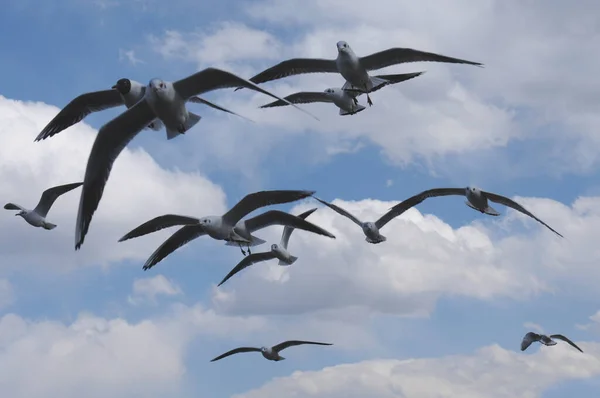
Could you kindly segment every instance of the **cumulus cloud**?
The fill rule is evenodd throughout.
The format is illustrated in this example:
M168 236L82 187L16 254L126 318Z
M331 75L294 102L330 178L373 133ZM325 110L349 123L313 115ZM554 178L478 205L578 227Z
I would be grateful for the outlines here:
M594 237L600 229L598 213L600 198L583 197L576 200L571 207L549 199L515 198L535 214L564 233L567 239L562 240L536 222L511 210L504 216L494 219L473 214L475 221L455 229L433 214L421 214L415 207L385 226L381 233L389 238L386 242L376 245L366 243L362 231L349 220L324 207L310 216L310 221L332 232L338 239L328 240L300 231L295 231L290 240L289 251L300 259L289 267L278 266L275 262L259 263L241 272L219 288L214 288L213 301L218 309L232 313L302 313L327 309L361 306L375 312L421 316L429 314L440 296L461 296L483 300L498 299L521 300L533 297L543 292L569 292L576 295L596 294L595 280L600 277L597 265L600 257ZM371 199L353 202L336 199L332 202L343 207L362 220L375 220L397 202L387 202ZM274 228L260 236L272 242L278 242L280 231ZM301 204L291 211L297 213L310 208L312 204ZM461 201L448 206L464 206Z
M455 155L469 154L469 162L489 160L493 149L501 149L524 140L545 149L519 161L520 172L529 174L585 171L597 166L600 142L595 133L599 115L595 72L600 66L600 58L591 55L600 44L600 33L596 30L598 4L587 0L575 7L538 0L528 2L459 0L450 10L431 0L420 2L377 0L366 10L355 1L345 2L343 6L335 0L278 2L274 0L265 0L246 5L245 12L262 27L256 28L233 21L225 21L191 32L169 32L151 43L166 57L178 56L205 67L210 64L225 65L237 72L249 76L290 57L335 58L335 42L347 40L359 55L365 55L391 47L410 47L483 62L487 68L431 63L397 65L380 72L385 73L427 70L427 74L414 80L383 89L374 95L375 106L357 117L339 117L335 108L325 105L306 105L323 120L319 125L288 109L257 111L255 102L245 105L246 97L228 96L253 117L269 123L273 128L257 157L271 149L270 138L285 131L288 135L311 131L322 133L310 138L364 139L382 148L392 162L401 165L422 160L439 172L448 172L446 161L459 160L457 167L466 168ZM318 90L343 85L340 76L315 74L288 78L266 84L275 92L285 95L302 90ZM506 162L511 157L507 152L493 154ZM514 171L507 168L496 171L511 175ZM589 54L583 64L577 54Z
M49 231L31 227L8 211L3 212L4 221L0 225L0 251L3 255L3 272L18 269L22 272L47 270L60 268L65 269L83 265L99 264L103 265L124 259L143 260L168 232L158 234L142 241L116 243L119 238L134 227L158 215L168 213L193 213L196 208L219 214L225 210L225 195L221 188L197 172L184 173L176 169L166 169L158 165L144 149L124 149L115 163L102 200L92 222L86 241L79 252L74 252L74 226L80 194L80 189L65 194L56 201L46 218L59 226L55 230ZM54 137L34 144L33 139L58 111L56 107L40 103L15 101L0 96L0 157L2 161L0 165L0 195L4 201L17 203L27 208L34 208L44 190L54 185L82 181L87 160L96 131L84 123L76 125Z
M431 397L450 398L460 397L469 398L526 398L537 397L548 388L564 381L600 376L600 345L596 343L578 343L586 353L582 354L567 345L559 345L530 354L517 353L495 345L484 347L471 355L458 355L439 358L426 358L399 360L374 360L335 366L312 372L294 372L291 376L275 379L256 389L234 397L241 398L293 396L298 398L307 397L326 397L330 398L375 396L385 398L427 398Z
M129 304L136 305L145 302L156 303L156 296L173 296L180 295L183 293L180 287L174 282L168 279L163 275L157 275L153 277L134 279L132 293L128 298Z

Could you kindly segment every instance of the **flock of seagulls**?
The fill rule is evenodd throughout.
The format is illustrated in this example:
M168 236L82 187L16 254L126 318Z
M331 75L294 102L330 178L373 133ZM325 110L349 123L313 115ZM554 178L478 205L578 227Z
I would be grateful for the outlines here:
M227 71L210 67L174 82L154 78L146 85L127 78L120 79L110 89L85 93L72 100L53 118L33 141L40 141L50 138L82 120L91 113L124 105L127 109L100 128L89 155L83 181L52 187L43 192L35 208L30 210L13 203L7 203L3 208L18 211L15 215L20 216L32 226L52 230L57 226L45 220L53 204L61 195L82 186L75 230L75 250L80 249L99 205L113 165L120 153L138 133L145 130L166 131L167 141L186 133L201 120L200 116L188 110L187 103L201 104L240 117L236 113L198 96L211 91L229 88L254 90L276 99L260 108L291 106L318 120L313 114L295 105L316 102L332 103L338 107L340 116L353 115L366 109L357 99L364 94L369 106L373 105L370 94L385 87L421 76L425 72L371 76L368 72L397 64L413 62L438 62L484 66L480 63L408 48L392 48L359 58L344 40L337 44L337 59L294 58L284 61L247 80ZM306 190L275 190L250 193L224 214L200 217L166 214L145 222L124 235L118 242L140 237L170 227L180 227L152 253L143 266L144 271L152 268L180 247L203 235L239 248L244 258L219 282L220 286L241 271L256 263L276 259L281 266L293 265L299 259L287 250L292 231L297 229L335 239L333 234L306 220L317 208L295 215L277 210L269 210L250 218L250 213L265 207L311 198L360 226L368 243L379 244L388 239L379 232L387 223L428 198L455 195L466 196L466 205L486 215L499 216L499 212L489 205L490 201L510 207L534 219L562 238L559 233L522 206L509 198L473 187L429 189L402 201L374 222L364 222L340 207L314 196L315 192ZM338 73L345 80L341 88L328 88L322 92L298 92L282 98L262 88L258 84L305 73ZM242 352L260 352L264 358L273 361L283 360L279 353L286 348L299 345L333 345L321 342L290 340L271 347L239 347L216 357L212 362ZM269 251L251 253L252 248L267 242L253 234L264 228L276 225L284 226L280 242L272 244ZM529 332L523 339L520 350L525 351L534 341L549 346L558 344L552 339L563 340L583 353L572 341L560 334L547 336Z

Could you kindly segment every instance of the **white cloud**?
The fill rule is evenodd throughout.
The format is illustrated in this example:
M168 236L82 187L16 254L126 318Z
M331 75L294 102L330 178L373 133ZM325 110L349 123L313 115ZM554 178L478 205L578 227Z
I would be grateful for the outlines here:
M290 240L290 251L300 259L290 267L280 267L274 262L256 264L241 272L222 286L213 290L213 302L220 310L232 313L277 314L303 313L317 310L362 306L376 312L421 316L429 314L440 297L457 295L483 300L497 299L518 300L530 298L543 292L566 293L570 296L597 294L595 282L600 276L597 264L600 259L600 253L593 249L596 245L595 237L600 229L600 218L597 213L600 206L600 198L583 198L575 201L571 208L549 199L517 198L528 209L564 234L568 239L560 239L540 224L511 210L505 215L494 219L473 213L474 222L455 229L434 215L421 213L414 208L387 224L381 231L389 240L377 245L367 244L361 230L349 220L324 207L310 216L310 221L332 232L338 239L329 240L297 230ZM375 220L397 202L386 202L370 199L351 202L335 199L333 203L340 205L362 220ZM269 241L278 241L281 230L274 228L264 232L261 237ZM302 204L291 210L296 214L307 209L313 204ZM464 206L463 201L446 198L449 206ZM266 246L255 250L268 250Z
M131 65L135 66L139 64L144 63L144 61L136 57L135 51L133 50L127 50L119 49L119 59L120 61L127 60Z
M525 322L523 326L530 331L533 331L537 333L544 333L544 331L542 327L538 324L531 322Z
M56 229L48 231L32 227L3 209L4 222L0 223L0 250L3 254L3 268L26 272L55 267L65 269L88 264L106 264L123 259L144 260L170 231L161 232L147 238L117 244L118 239L131 229L153 217L167 213L193 214L196 209L218 214L225 211L225 196L222 189L197 172L189 173L161 168L144 149L124 149L115 163L103 197L81 250L74 252L74 226L81 189L68 193L58 199L48 214L48 220L58 225ZM7 202L14 202L30 208L34 207L43 191L54 185L82 181L88 156L97 131L82 122L45 141L34 143L33 139L58 111L56 107L40 103L13 101L0 96L0 157L2 161L0 169L0 196ZM154 134L151 130L142 134ZM164 145L175 144L165 141Z
M161 295L166 296L173 296L180 295L183 293L180 287L174 282L168 279L163 275L157 275L152 277L134 279L132 293L128 298L129 304L136 305L145 302L156 303L156 297Z
M28 320L14 314L9 314L0 318L0 384L5 395L16 398L39 398L59 395L64 398L80 397L83 390L89 398L112 396L119 397L144 396L148 397L181 396L182 381L186 371L185 360L186 350L193 337L214 338L228 334L234 338L244 334L251 335L265 326L265 321L254 317L244 318L219 316L199 305L191 306L177 305L171 313L165 317L131 322L121 318L108 319L85 313L80 314L75 321L69 324L50 320L36 321Z
M253 109L258 103L243 104L247 98L230 95L247 114L274 127L263 141L268 143L254 156L261 157L273 147L268 144L275 134L297 134L310 129L322 133L312 139L352 139L366 139L382 148L391 161L399 165L422 160L440 172L452 173L444 162L464 153L470 165L488 160L492 149L501 149L514 140L531 140L545 149L520 161L520 172L551 174L568 171L582 172L597 166L600 143L596 133L599 83L593 78L600 62L594 51L600 44L600 34L596 29L599 4L587 1L575 7L538 0L527 2L458 0L450 10L431 0L420 2L380 0L370 3L369 11L359 6L357 1L346 1L343 6L336 0L293 1L282 3L272 0L264 0L247 5L246 12L259 23L269 22L273 30L253 28L238 22L223 21L193 33L171 32L153 42L163 54L189 60L201 66L212 64L224 65L241 74L249 76L289 57L336 57L335 43L339 40L347 40L360 56L395 46L411 47L482 62L486 65L485 70L468 66L430 63L407 64L388 68L381 73L427 70L427 75L382 90L372 96L376 106L356 117L339 117L334 108L324 105L305 105L323 121L318 124L291 109L280 109L263 112ZM342 84L341 77L325 74L315 74L284 79L267 84L269 89L283 95L302 90L318 90ZM275 28L285 28L285 39L275 35ZM496 172L510 174L515 171L501 168ZM508 154L495 154L506 163ZM581 62L580 54L586 54L585 62Z
M325 368L321 371L295 372L290 376L274 379L260 388L234 396L240 398L293 396L297 398L308 397L348 398L369 396L396 398L530 398L537 397L548 388L564 381L589 378L600 375L600 345L596 343L578 343L586 353L582 354L567 345L544 347L534 354L524 354L504 349L497 345L483 347L472 355L458 355L439 358L396 360L374 360Z

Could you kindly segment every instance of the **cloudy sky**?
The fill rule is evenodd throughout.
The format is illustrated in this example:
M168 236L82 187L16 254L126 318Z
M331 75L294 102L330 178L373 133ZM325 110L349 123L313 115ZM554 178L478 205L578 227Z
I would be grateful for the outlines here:
M355 116L340 117L333 104L304 105L320 122L292 108L256 109L272 99L249 91L220 90L204 96L255 120L255 124L193 103L188 107L204 118L189 133L167 142L164 131L141 133L118 158L82 250L74 252L74 226L80 189L59 198L47 218L58 226L53 232L34 228L5 210L0 223L0 392L11 398L237 397L557 398L597 396L600 391L600 179L600 80L596 79L600 64L600 2L588 0L466 0L440 1L358 0L169 0L24 0L4 4L0 17L0 197L32 209L46 187L82 180L89 152L98 128L124 108L100 112L52 138L35 144L33 139L62 106L81 93L108 88L124 76L146 84L153 77L175 80L212 65L248 77L289 57L336 57L336 41L346 40L360 56L392 47L410 47L484 63L486 68L428 63L403 64L381 70L381 74L426 71L421 77L377 91L372 97L375 106ZM254 265L217 289L216 285L242 257L238 249L206 238L192 242L145 273L141 265L171 230L117 244L118 238L146 220L165 213L199 216L222 213L246 194L260 189L310 189L366 220L379 218L389 207L422 190L435 187L463 187L470 184L514 198L565 236L562 240L536 222L497 205L502 217L486 217L468 208L459 197L430 199L387 225L382 232L389 240L370 246L354 223L322 207L308 219L337 235L335 240L298 231L291 236L290 251L300 259L291 267L278 267L276 261ZM283 362L266 361L258 354L243 354L210 364L210 359L240 345L270 346L291 338L333 342L333 347L290 347ZM340 76L326 74L286 78L263 86L282 96L301 90L319 91L344 84ZM585 351L584 355L564 344L519 351L520 340L527 331L566 334ZM271 227L257 234L268 242L256 252L279 240L281 227ZM309 200L278 207L296 214L318 206Z

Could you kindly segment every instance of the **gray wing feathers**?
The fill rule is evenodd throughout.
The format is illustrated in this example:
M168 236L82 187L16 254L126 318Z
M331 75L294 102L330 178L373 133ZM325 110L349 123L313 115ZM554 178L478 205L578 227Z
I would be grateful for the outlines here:
M77 182L79 183L74 183L62 185L54 187L48 189L43 192L39 201L37 205L34 210L38 214L44 218L58 197L82 185L84 182Z
M549 337L554 339L558 339L568 343L570 345L578 350L583 353L583 350L582 350L572 341L565 336L560 334L554 334L549 336Z
M437 188L424 191L405 200L393 207L375 223L378 228L382 228L386 224L392 219L402 214L406 211L428 198L434 197L454 195L465 195L465 188Z
M314 191L296 190L272 190L268 191L261 191L249 194L243 198L226 213L222 216L224 220L231 225L235 225L240 220L253 211L259 208L271 205L288 203L303 199L314 194Z
M213 362L221 359L234 354L248 352L261 352L261 348L247 347L241 347L234 349L227 352L211 360L211 362Z
M12 203L8 203L4 205L4 209L11 210L25 210L22 206Z
M525 351L533 342L539 341L541 336L539 334L532 332L528 332L523 338L521 344L521 351Z
M273 225L284 225L329 237L335 239L334 235L320 227L292 214L277 210L271 210L244 221L247 230L251 233L257 230Z
M138 237L177 225L191 225L199 223L199 219L192 217L170 214L157 217L146 222L129 232L120 239L119 242Z
M326 102L333 102L330 96L323 92L298 92L285 97L284 99L292 103L303 103ZM259 107L264 108L284 106L289 105L285 101L278 100Z
M488 199L494 202L499 203L518 211L534 219L545 226L559 236L562 237L564 236L552 228L547 224L527 210L522 206L516 202L506 197L492 193L488 192L482 192Z
M172 235L155 250L143 266L143 270L147 270L151 268L180 247L193 240L205 234L205 232L201 225L198 224L194 225L187 225L181 228Z
M145 100L141 100L132 107L100 128L93 145L87 163L77 218L75 238L75 249L79 249L83 243L93 216L101 199L114 162L120 153L137 134L156 118L153 111Z
M295 58L284 61L265 70L248 80L257 84L279 79L290 76L309 73L337 73L338 71L335 60L323 59L299 58Z
M210 107L214 109L218 110L237 116L250 121L253 122L252 120L248 118L238 114L221 106L204 99L197 96L192 96L188 101L193 103L202 104Z
M111 89L82 94L74 99L68 104L55 116L33 141L39 141L51 137L56 134L79 122L91 113L115 107L124 104L123 98L117 90Z
M217 286L220 286L237 273L255 263L265 261L276 258L275 254L272 251L266 252L254 253L244 257L226 276Z
M291 340L289 341L283 342L272 347L273 350L277 352L281 351L289 347L294 346L307 344L314 345L320 345L329 346L334 344L328 343L323 343L319 342L307 341Z
M283 231L282 236L280 243L280 244L283 248L287 249L290 237L295 228L290 226L285 226ZM310 215L318 209L316 207L298 215L297 217L303 219L305 219Z
M330 208L339 214L348 218L362 228L363 223L359 220L353 215L342 208L313 196L317 201L326 206Z
M417 62L436 62L451 63L468 64L477 66L481 66L484 64L451 57L429 52L426 52L409 48L390 48L390 49L379 52L360 58L360 61L363 67L367 70L371 70L380 69L385 67L402 63Z

